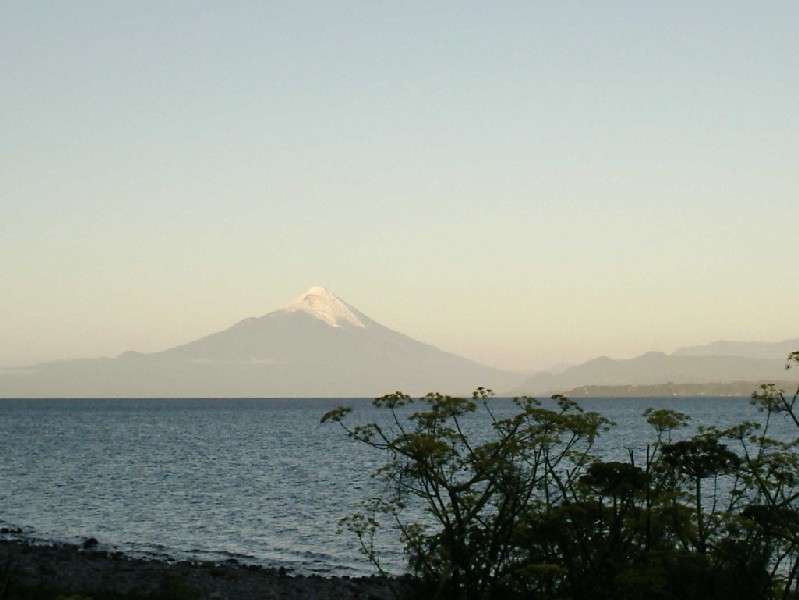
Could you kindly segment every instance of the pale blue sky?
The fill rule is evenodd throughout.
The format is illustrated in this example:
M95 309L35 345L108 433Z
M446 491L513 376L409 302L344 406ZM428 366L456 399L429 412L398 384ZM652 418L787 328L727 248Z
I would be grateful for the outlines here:
M623 356L717 339L774 339L797 336L796 206L799 182L799 2L436 2L286 2L6 2L0 12L0 365L18 365L47 359L158 350L276 308L314 284L325 285L378 321L425 341L503 368L533 368L605 354Z

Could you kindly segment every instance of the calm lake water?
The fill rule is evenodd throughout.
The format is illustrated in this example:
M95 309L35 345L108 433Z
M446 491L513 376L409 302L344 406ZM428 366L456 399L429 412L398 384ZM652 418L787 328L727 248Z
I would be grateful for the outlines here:
M356 419L371 420L382 416L365 400L143 400L0 400L0 526L23 526L27 535L43 540L77 540L94 535L103 546L140 554L212 560L235 558L243 562L285 566L301 573L352 574L372 573L347 533L337 533L337 521L357 508L357 502L378 487L369 474L381 463L382 455L351 442L337 426L318 424L321 414L340 403L354 406ZM602 413L618 424L599 444L604 454L624 456L627 448L644 446L650 435L641 414L647 407L666 407L690 414L696 424L724 425L758 417L746 398L673 398L581 400L582 407ZM385 538L387 562L400 569L402 554L394 535ZM499 414L510 414L512 403L496 400ZM486 427L485 414L473 417L472 427Z

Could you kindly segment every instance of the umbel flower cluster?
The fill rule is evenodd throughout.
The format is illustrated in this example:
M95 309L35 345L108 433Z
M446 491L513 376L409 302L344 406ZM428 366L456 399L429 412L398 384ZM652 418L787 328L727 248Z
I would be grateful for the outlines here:
M343 520L342 526L353 533L364 553L381 571L383 567L375 539L381 525L397 529L401 533L411 576L397 592L411 597L452 599L609 600L782 600L799 597L799 440L771 437L776 420L786 419L799 430L798 393L791 395L766 384L751 397L763 418L726 428L700 427L688 436L689 416L669 409L649 409L643 414L651 430L650 444L621 461L603 461L596 454L596 440L614 425L598 413L586 411L564 395L545 405L531 398L517 398L512 416L496 417L491 390L478 388L469 399L432 394L416 400L399 392L376 399L373 406L386 411L386 420L350 426L346 407L325 414L321 421L338 423L351 438L387 456L376 475L385 482L383 495L365 500L361 511ZM476 436L467 424L478 411L490 421L490 436ZM425 518L409 518L408 503L422 507ZM788 364L799 362L799 353L790 354Z

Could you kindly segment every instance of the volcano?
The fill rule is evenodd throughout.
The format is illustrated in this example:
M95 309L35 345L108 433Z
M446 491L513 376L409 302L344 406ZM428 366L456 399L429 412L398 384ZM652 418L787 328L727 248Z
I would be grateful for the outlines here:
M326 288L315 286L282 308L259 317L247 318L224 330L164 351L151 353L126 352L115 358L84 359L45 363L22 369L0 370L0 397L371 397L398 390L416 395L434 391L463 394L478 386L506 389L520 382L521 376L486 366L413 339L376 322Z

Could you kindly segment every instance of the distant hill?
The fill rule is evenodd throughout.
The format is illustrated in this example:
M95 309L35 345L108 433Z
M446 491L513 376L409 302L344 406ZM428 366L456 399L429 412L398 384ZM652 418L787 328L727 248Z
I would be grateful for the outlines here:
M720 382L785 380L785 358L754 358L735 356L672 355L657 352L651 352L631 359L615 359L600 357L570 368L559 374L539 374L529 378L521 385L509 391L507 395L531 394L538 395L569 390L583 386L610 386L653 385L668 383L712 384Z
M731 341L717 341L704 345L691 346L678 349L673 354L677 356L736 356L767 359L785 359L789 353L799 349L799 337L778 342L753 342Z
M582 386L569 390L564 390L560 392L572 398L632 398L655 397L694 397L698 396L721 397L748 397L764 383L774 383L778 388L790 393L794 392L797 387L797 381L737 381L739 382L697 384L685 383L681 384L671 383L647 385L587 386Z
M419 395L433 390L449 393L468 393L478 385L502 389L518 384L523 376L488 367L420 342L377 323L324 288L314 287L285 307L258 318L248 318L225 330L165 351L147 354L128 352L114 358L63 361L37 365L29 368L0 370L0 397L372 397L397 390Z

